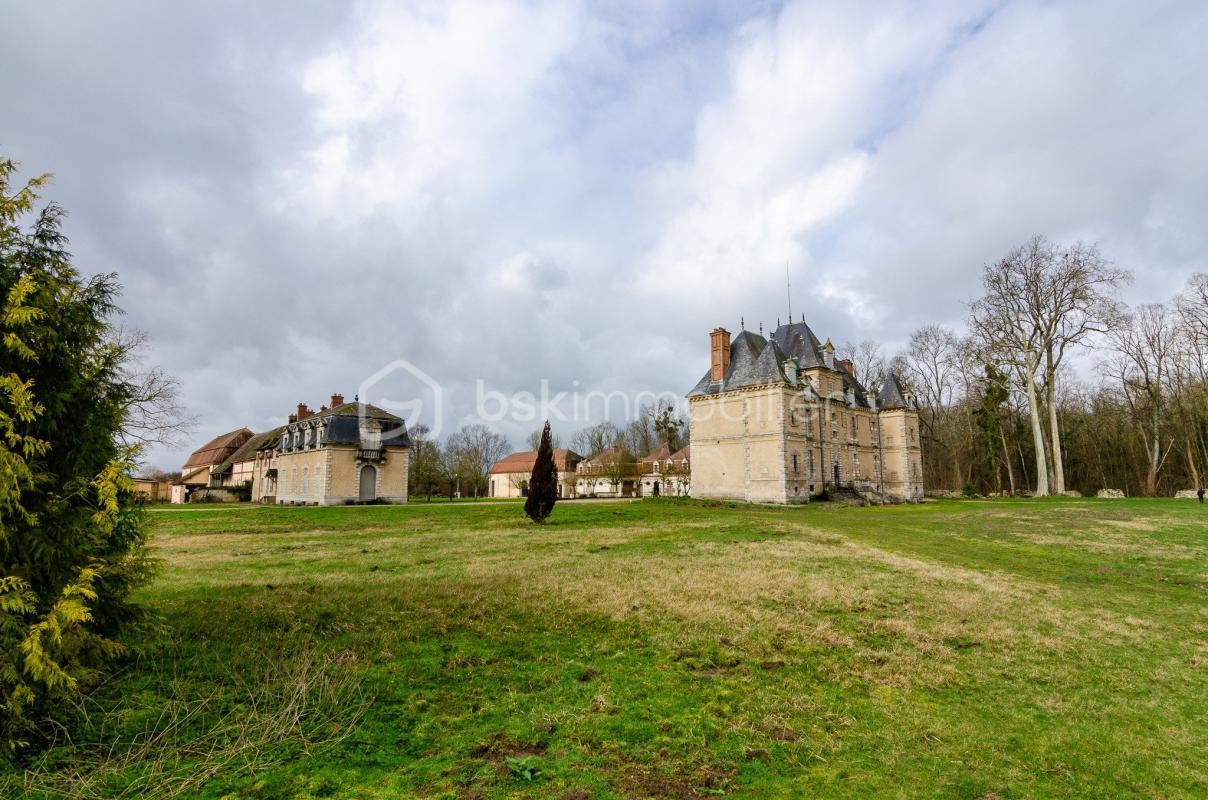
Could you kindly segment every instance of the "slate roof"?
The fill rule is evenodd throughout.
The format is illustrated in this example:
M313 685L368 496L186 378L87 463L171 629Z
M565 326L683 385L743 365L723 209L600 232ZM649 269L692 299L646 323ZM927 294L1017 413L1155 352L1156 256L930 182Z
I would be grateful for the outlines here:
M910 408L911 404L907 401L904 390L896 374L891 371L887 376L877 396L878 409Z
M796 360L800 369L819 368L826 369L822 351L823 345L806 323L802 321L780 325L768 339L745 330L734 337L731 343L731 357L728 371L721 382L711 381L711 372L707 372L687 396L694 397L773 383L787 383L788 379L783 370L783 364L790 357ZM830 371L841 375L845 393L848 388L854 389L857 405L868 406L865 388L855 378L840 367L834 366Z
M373 405L354 401L310 415L299 423L304 426L313 421L325 423L322 444L360 444L360 418L375 419L382 423L381 444L386 447L407 447L411 444L404 420L399 417ZM277 447L286 452L292 451L290 437L286 436L288 426L283 426L279 430L279 435L262 445L263 449Z

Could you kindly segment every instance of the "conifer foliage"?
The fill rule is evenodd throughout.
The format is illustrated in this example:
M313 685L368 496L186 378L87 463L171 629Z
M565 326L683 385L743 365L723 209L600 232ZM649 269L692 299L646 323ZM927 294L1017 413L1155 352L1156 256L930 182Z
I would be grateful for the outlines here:
M122 649L114 636L137 615L129 594L148 574L142 518L133 497L129 475L135 453L121 444L119 435L135 389L127 379L129 351L122 346L111 323L118 286L112 274L85 279L71 266L60 224L64 212L53 204L35 212L38 190L47 180L41 176L20 187L10 186L16 163L0 159L0 765L39 739L39 723L62 715L68 698L99 679L107 663Z
M536 523L543 523L552 511L556 501L558 481L554 458L550 425L547 419L543 429L537 455L529 482L528 494L525 505L525 514Z

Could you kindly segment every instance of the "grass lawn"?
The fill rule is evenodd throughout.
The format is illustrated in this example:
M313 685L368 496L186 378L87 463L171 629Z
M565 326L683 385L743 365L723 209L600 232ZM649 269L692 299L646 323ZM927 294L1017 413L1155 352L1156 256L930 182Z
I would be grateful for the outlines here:
M630 798L663 797L876 798L1207 797L1208 777L1208 509L1184 500L954 501L887 508L771 508L674 500L563 503L543 528L529 525L517 504L309 508L162 508L151 511L163 573L141 596L160 626L143 635L138 659L90 702L86 732L0 783L0 795L264 798Z

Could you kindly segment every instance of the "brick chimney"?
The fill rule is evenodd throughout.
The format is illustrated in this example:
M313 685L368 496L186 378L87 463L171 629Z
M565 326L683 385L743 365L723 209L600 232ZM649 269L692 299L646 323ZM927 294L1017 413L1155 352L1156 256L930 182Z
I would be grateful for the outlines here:
M711 331L711 380L715 382L723 380L730 364L731 333L723 328L719 327Z
M853 362L849 359L843 359L838 362L841 367L847 372L854 377L854 367Z
M292 424L298 421L298 417L297 414L288 414L288 423Z
M338 393L333 393L330 398L330 404L331 408L334 408L344 404L344 399L343 395Z
M297 420L300 421L305 419L311 415L312 413L305 403L299 403L297 407Z

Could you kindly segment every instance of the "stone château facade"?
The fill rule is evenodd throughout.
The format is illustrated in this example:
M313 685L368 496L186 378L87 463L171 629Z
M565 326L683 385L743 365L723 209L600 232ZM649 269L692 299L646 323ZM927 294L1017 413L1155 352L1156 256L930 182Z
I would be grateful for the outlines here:
M711 368L688 395L692 449L691 496L773 503L802 503L827 488L850 487L900 500L919 500L923 496L918 411L896 376L890 373L877 395L870 394L856 378L850 361L836 360L831 342L821 343L804 321L779 326L769 339L745 330L734 337L722 327L711 332Z
M377 407L359 402L345 403L341 395L332 395L330 406L313 413L305 404L300 404L278 435L270 436L256 452L253 471L253 501L265 503L311 505L334 505L361 502L406 503L408 498L410 442L404 420Z

